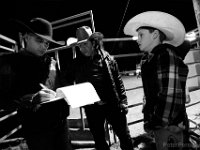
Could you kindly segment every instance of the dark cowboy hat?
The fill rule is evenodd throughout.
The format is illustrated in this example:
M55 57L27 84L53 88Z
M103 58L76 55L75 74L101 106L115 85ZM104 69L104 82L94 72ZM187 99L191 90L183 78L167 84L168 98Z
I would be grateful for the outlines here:
M77 39L78 43L80 41L86 40L92 35L92 31L90 27L88 26L83 26L78 28L77 27L76 34Z
M92 33L92 31L90 27L86 26L82 26L82 27L77 28L76 33L77 41L80 42L78 41L83 41L92 40L90 39L102 40L103 38L103 34L99 32L96 32Z
M29 32L34 34L50 42L60 45L64 45L64 43L56 41L53 38L53 31L52 26L50 22L42 18L34 18L32 19L26 24L18 20L15 20L16 24L21 32Z

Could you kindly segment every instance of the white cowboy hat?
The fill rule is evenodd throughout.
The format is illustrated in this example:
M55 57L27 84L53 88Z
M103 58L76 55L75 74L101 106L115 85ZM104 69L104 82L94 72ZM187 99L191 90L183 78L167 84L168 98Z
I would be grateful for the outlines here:
M124 34L126 35L137 36L137 29L141 27L152 27L157 29L161 31L166 35L166 40L163 42L176 46L176 47L182 44L185 38L185 29L183 25L180 20L179 20L175 17L167 13L159 11L148 11L139 14L129 20L126 24L124 28Z

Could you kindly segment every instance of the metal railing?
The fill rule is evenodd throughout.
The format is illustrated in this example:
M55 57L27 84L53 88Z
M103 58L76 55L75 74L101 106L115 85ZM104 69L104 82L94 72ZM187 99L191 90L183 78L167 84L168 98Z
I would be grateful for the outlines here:
M70 17L55 21L52 22L53 28L53 29L57 29L72 25L82 22L90 20L92 25L93 31L95 31L94 24L93 16L92 11L88 11L83 13L82 13ZM21 125L19 125L13 129L7 133L7 134L0 138L0 144L3 143L15 140L23 140L23 138L21 137L13 139L9 139L10 137L21 129ZM3 49L10 52L16 52L17 50L17 43L13 40L7 37L0 34L0 39L4 40L8 42L13 46L10 48L0 45L0 49ZM48 50L48 53L54 52L56 53L60 50L69 49L67 48L72 48L76 45L70 45L68 46L66 45L64 46ZM2 122L12 117L17 115L17 113L15 109L14 111L5 115L0 118L0 122ZM106 42L117 41L122 41L133 40L132 38L128 38L124 37L126 38L118 38L106 39L102 39ZM140 53L138 54L130 54L114 55L115 58L128 57L132 57L141 56L142 54ZM72 20L75 18L80 17L85 15L90 15L90 16L84 19L81 19L77 21L73 21L68 23L65 22L68 21ZM80 114L82 122L82 125L81 129L84 130L85 126L84 118L83 116L82 109L80 109ZM135 120L128 123L129 126L134 125L143 121L143 119L138 119L140 120ZM128 108L131 109L142 105L144 103L135 103L137 104L129 105ZM130 91L143 88L142 86L139 86L137 87L126 89L126 91ZM200 100L199 102L191 103L186 106L187 108L200 103ZM4 113L4 111L0 109L0 113ZM75 43L78 44L80 43Z
M14 40L4 35L0 34L0 40L3 40L5 42L3 43L8 43L9 45L9 47L4 45L0 45L0 49L4 50L8 52L8 51L11 52L15 52L19 49L17 49L18 47L17 46L17 42Z

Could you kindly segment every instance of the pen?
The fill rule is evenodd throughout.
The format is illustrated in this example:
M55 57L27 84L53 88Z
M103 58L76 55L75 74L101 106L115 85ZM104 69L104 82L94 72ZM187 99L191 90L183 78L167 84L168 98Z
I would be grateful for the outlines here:
M40 83L38 84L44 89L48 89L44 84Z

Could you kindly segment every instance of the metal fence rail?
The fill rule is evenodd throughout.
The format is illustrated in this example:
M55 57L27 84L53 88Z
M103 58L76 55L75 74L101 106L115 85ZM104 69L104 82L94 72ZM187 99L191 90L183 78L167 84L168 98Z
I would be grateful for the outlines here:
M94 24L92 11L88 11L77 15L60 20L52 22L53 28L56 29L75 24L86 21L91 20L92 26L94 31ZM15 138L10 138L10 137L21 129L21 125L16 126L16 127L6 134L4 136L0 137L0 144L1 144L8 142L19 141L25 140L21 137ZM0 39L3 40L4 40L10 43L12 47L11 48L0 45L0 49L2 49L11 52L16 52L17 48L17 43L13 40L7 37L0 34ZM2 116L1 115L4 114L6 112L2 110L0 110L0 117L1 116L0 120L0 124L1 123L17 115L17 111L15 109L13 112L9 112L9 113ZM52 49L49 50L48 53L55 52L73 47L75 45L71 45L69 46L66 45L64 46ZM87 14L91 15L89 17L78 21L74 21L69 23L64 23L62 22L68 21L75 18L80 17L78 16L89 15ZM130 57L141 56L142 54L140 53L138 54L131 54L115 55L114 57L118 58L123 57ZM104 39L105 42L116 41L129 40L133 40L130 38L121 38L123 39L117 38L119 39ZM140 123L144 120L142 119L138 119L140 120L134 120L128 123L129 126L136 125L134 124ZM83 119L82 109L80 109L80 113L82 121L82 125L80 129L83 130L84 130L85 126L84 117ZM133 109L134 108L142 105L144 103L138 103L127 106L129 109ZM132 91L134 90L144 88L141 86L136 87L127 89L125 90L127 91ZM196 105L200 103L200 101L197 102L188 104L187 103L186 108ZM115 140L116 142L116 138L114 135Z

